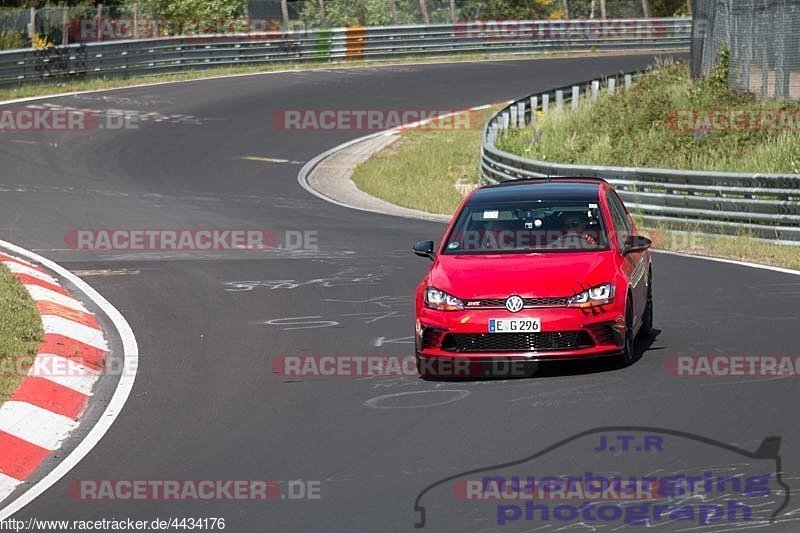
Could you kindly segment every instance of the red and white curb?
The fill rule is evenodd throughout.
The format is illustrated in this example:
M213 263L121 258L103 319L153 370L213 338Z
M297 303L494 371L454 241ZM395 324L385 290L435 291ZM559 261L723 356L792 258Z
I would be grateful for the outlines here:
M35 302L43 324L44 337L33 365L14 393L0 408L0 501L6 497L31 476L46 458L61 447L62 443L79 424L78 420L85 410L95 383L104 369L108 346L101 328L94 315L53 277L40 267L20 258L0 253L0 260L23 284Z
M122 315L89 285L59 265L22 248L0 240L0 260L21 282L34 300L42 320L44 335L33 364L15 392L0 408L0 503L28 480L46 459L59 449L70 434L75 431L92 395L94 387L104 371L109 349L104 333L96 318L79 299L61 285L59 279L70 281L80 292L85 301L91 301L111 320L122 342L125 373L121 376L114 393L102 415L70 453L39 481L0 511L0 522L29 503L71 470L100 440L117 417L132 389L138 363L138 350L133 333Z

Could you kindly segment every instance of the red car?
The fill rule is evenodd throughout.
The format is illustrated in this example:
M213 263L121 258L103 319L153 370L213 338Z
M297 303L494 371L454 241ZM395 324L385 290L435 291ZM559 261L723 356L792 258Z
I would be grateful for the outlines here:
M634 221L614 189L603 180L583 178L521 179L478 189L465 199L445 232L445 238L436 252L433 241L422 241L414 246L415 254L430 258L434 263L416 290L416 352L418 368L423 376L441 375L460 363L490 363L518 361L573 360L614 355L626 366L636 360L635 339L640 332L651 335L653 324L651 240L638 234Z

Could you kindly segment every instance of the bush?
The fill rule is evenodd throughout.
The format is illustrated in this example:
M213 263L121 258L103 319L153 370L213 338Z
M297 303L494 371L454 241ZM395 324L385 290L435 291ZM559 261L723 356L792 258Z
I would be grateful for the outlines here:
M157 13L159 17L169 18L200 19L210 19L236 17L243 15L249 0L138 0L139 5ZM132 0L128 4L138 3Z
M26 47L26 41L24 32L18 31L9 31L5 30L0 32L0 49L6 50L9 49L17 49Z

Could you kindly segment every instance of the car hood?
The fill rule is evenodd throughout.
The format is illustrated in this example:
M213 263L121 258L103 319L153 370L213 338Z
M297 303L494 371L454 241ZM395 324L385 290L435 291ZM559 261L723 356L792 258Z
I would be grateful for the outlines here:
M517 254L471 255L438 255L429 275L429 284L462 299L503 298L515 293L524 297L567 297L593 286L614 281L615 257L612 251L600 252Z

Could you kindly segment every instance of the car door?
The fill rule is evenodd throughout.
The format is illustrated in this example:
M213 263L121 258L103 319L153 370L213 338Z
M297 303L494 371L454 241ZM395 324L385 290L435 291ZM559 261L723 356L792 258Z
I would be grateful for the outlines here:
M639 324L645 308L647 291L646 274L647 269L645 252L623 254L623 270L626 276L630 281L633 306L633 322L635 327ZM619 249L621 254L626 239L633 234L633 222L623 203L615 191L609 190L607 194L607 203L610 210Z

